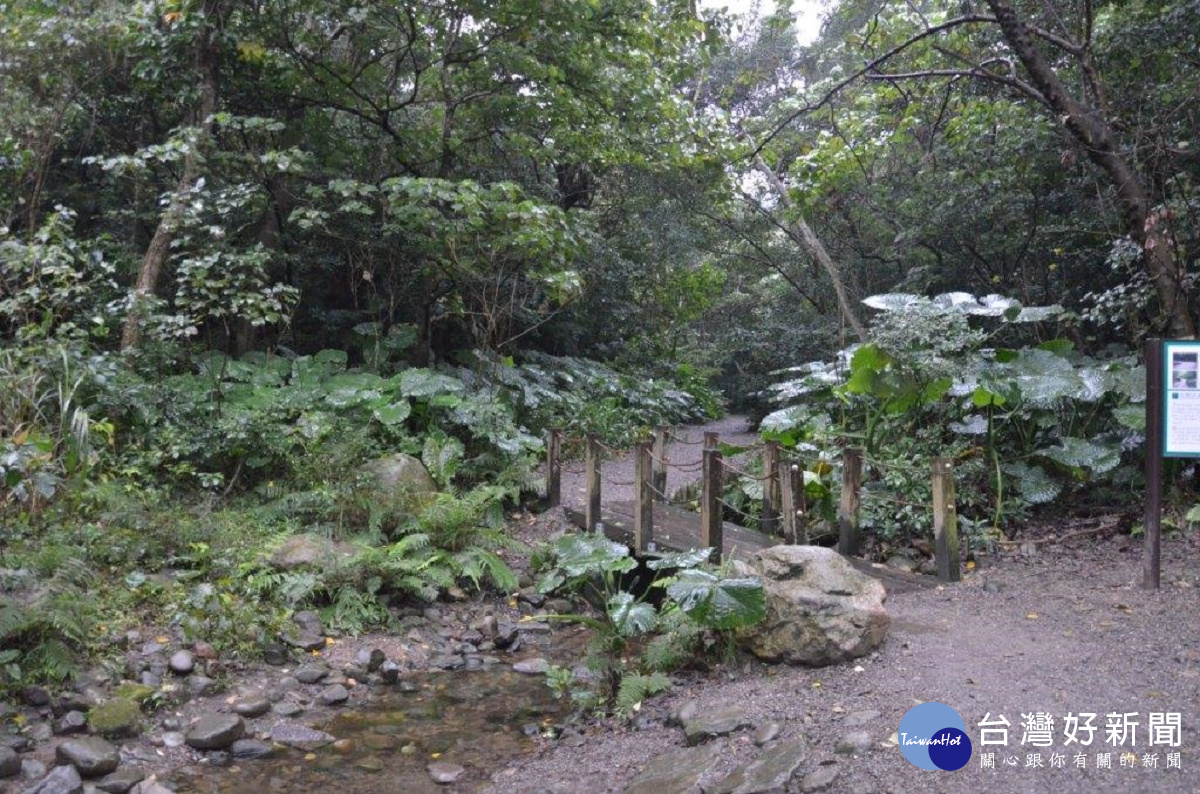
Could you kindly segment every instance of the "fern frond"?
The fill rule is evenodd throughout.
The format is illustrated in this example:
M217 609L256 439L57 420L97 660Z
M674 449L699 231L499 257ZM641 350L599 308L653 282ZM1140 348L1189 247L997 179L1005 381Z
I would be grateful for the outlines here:
M665 691L671 687L671 681L664 673L655 672L647 675L639 674L628 674L622 678L616 695L615 708L619 715L626 716L634 710L636 706L647 698Z

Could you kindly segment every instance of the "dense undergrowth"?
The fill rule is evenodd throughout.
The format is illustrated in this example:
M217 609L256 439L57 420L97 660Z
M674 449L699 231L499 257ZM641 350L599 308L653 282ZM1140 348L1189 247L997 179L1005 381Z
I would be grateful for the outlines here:
M501 555L516 546L505 531L505 510L531 496L544 431L551 426L598 432L610 444L625 444L654 424L693 421L720 409L719 397L693 383L691 393L655 379L626 375L594 361L529 354L521 362L475 353L456 366L410 367L393 355L363 355L356 367L345 352L251 354L237 360L214 352L176 353L163 377L165 351L131 362L60 337L0 352L0 539L0 688L66 677L83 658L102 658L108 639L143 623L176 626L185 637L253 656L293 609L319 608L330 627L350 633L390 625L390 606L402 601L433 599L461 588L515 589L516 578ZM380 492L366 463L400 453L420 459L440 491L434 496ZM284 569L271 560L272 551L299 534L340 549L321 564ZM377 352L371 328L364 339Z

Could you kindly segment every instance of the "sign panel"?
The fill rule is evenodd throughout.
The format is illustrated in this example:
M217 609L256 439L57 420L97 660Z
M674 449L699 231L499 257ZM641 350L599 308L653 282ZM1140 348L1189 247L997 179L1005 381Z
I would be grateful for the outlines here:
M1163 346L1163 392L1164 396L1163 417L1163 457L1200 457L1200 377L1200 341L1164 341Z

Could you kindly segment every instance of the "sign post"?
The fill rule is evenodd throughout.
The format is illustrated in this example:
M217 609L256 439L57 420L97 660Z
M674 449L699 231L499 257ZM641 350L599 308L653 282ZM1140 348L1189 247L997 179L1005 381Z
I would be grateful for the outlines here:
M1162 339L1146 339L1144 356L1146 372L1146 444L1145 473L1147 489L1144 524L1143 589L1158 589L1160 585L1160 533L1161 529L1164 416L1163 403L1163 379L1164 347Z

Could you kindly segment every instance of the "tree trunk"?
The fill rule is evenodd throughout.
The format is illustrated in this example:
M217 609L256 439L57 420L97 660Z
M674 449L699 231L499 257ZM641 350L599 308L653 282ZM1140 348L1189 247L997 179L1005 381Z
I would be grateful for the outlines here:
M1075 98L1068 92L1039 48L1031 31L1017 15L1008 0L987 0L1006 40L1030 75L1030 80L1052 111L1061 118L1069 133L1093 163L1100 167L1115 185L1126 231L1142 248L1143 267L1154 285L1172 335L1177 338L1194 338L1196 333L1188 299L1181 286L1182 274L1170 239L1151 212L1148 194L1136 171L1120 150L1112 127L1101 111Z
M217 84L218 54L215 40L221 0L204 0L199 9L203 19L197 37L194 67L200 79L200 100L193 112L192 125L198 132L184 157L182 174L167 208L163 214L142 259L122 335L121 350L136 348L141 342L145 299L156 292L162 272L169 257L175 231L183 216L188 194L196 185L200 176L200 159L197 152L212 131L213 119L217 104Z
M829 254L823 243L807 222L803 215L793 212L796 218L788 223L794 230L793 237L799 238L830 279L832 283L842 317L852 329L860 341L864 343L869 340L865 327L858 317L848 298L838 265ZM755 167L764 175L784 207L794 211L795 207L785 186L773 170L768 167L759 155L755 155Z

